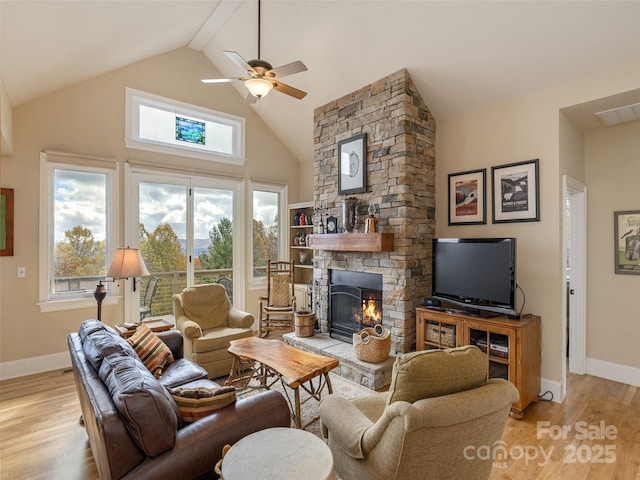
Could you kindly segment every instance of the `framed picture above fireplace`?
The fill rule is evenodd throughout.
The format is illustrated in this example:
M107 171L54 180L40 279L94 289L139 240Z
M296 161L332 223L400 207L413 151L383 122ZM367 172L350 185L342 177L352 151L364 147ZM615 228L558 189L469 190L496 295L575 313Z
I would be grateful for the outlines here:
M366 192L367 186L366 158L367 152L366 144L367 142L367 133L362 133L345 140L338 142L338 194L342 195L355 193Z

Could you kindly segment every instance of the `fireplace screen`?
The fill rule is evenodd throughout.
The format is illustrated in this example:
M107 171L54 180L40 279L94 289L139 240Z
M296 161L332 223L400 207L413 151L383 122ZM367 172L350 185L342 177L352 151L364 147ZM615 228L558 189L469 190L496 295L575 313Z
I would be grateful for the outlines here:
M359 272L337 271L331 271L329 311L329 327L331 337L352 343L352 334L357 332L366 326L372 326L382 321L382 276L377 274L371 274Z

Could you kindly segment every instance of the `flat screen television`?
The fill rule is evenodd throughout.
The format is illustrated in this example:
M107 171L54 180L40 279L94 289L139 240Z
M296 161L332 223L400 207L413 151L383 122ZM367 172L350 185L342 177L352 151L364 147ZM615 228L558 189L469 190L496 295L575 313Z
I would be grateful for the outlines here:
M517 319L516 302L516 238L435 238L433 242L433 260L432 297L436 299L464 307L464 312L480 316L494 316L498 314L504 314Z

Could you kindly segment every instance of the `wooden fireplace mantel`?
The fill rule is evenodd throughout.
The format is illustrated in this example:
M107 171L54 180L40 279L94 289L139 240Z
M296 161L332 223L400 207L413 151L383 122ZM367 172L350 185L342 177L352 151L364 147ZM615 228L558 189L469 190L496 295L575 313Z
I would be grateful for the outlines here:
M309 247L316 250L375 252L387 251L393 251L394 247L394 238L393 233L352 233L330 234L317 234L309 235Z

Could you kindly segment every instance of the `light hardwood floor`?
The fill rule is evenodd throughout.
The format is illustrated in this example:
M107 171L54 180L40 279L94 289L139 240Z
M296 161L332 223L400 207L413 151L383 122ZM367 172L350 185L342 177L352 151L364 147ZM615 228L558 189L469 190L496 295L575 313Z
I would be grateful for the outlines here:
M498 452L491 479L498 480L559 479L640 480L640 389L595 377L574 375L569 378L569 397L563 404L541 401L527 408L524 420L509 419L503 439L507 454L506 458ZM72 372L53 371L46 373L0 382L0 479L94 480L98 477L84 429L78 423L80 411ZM616 429L615 439L579 439L585 431L595 436L612 435L612 428ZM569 430L564 438L552 439L563 435L558 431L566 426ZM538 426L538 422L548 422L547 428L551 435Z

